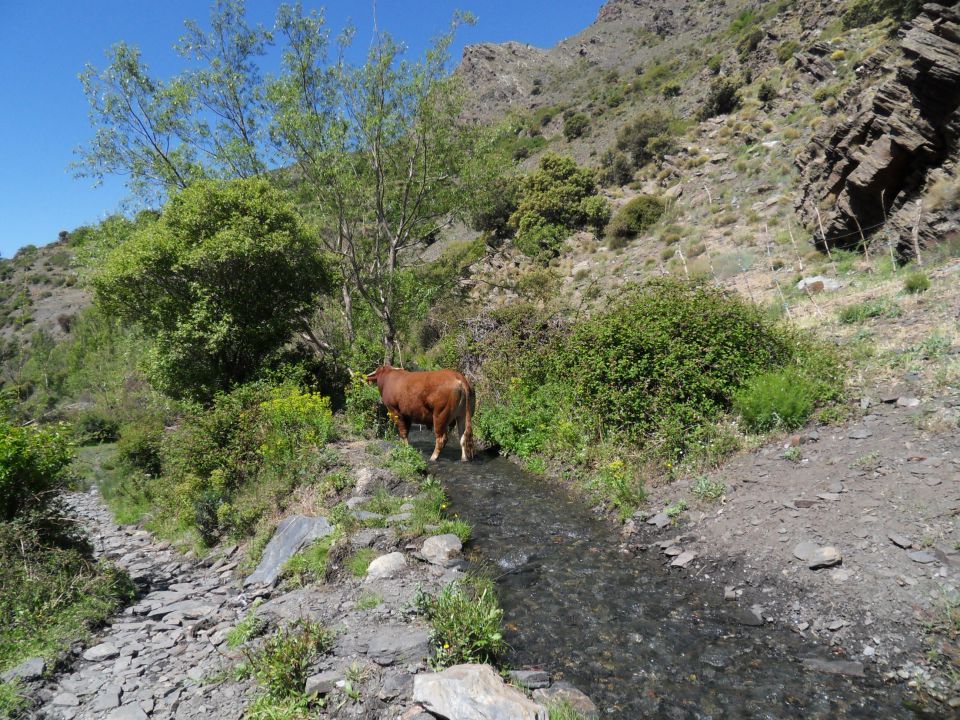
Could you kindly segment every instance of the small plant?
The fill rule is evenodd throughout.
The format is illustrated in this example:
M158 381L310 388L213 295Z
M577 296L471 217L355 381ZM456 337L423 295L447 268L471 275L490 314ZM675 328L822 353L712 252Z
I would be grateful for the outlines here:
M842 324L853 324L862 322L868 319L884 317L889 318L901 317L902 313L901 307L894 302L884 299L873 300L846 306L840 309L838 318Z
M881 456L879 451L874 451L857 457L850 465L851 469L872 470L876 470L881 465Z
M386 468L392 471L403 480L416 481L426 473L428 466L419 450L411 445L403 443L398 445L391 450L385 464Z
M671 519L674 520L680 516L688 507L687 503L684 499L680 499L675 502L667 506L664 511L667 516Z
M471 576L466 579L449 584L434 597L419 591L416 600L417 609L432 625L431 637L435 647L435 656L431 663L435 669L440 669L462 663L487 663L496 664L507 648L501 629L503 612L496 599L493 582L486 578Z
M363 548L357 551L346 560L345 565L346 569L355 577L359 578L364 577L371 562L376 556L376 551L371 548Z
M280 629L268 639L258 651L247 654L246 672L255 679L270 700L295 700L301 697L311 666L318 657L328 652L332 646L333 636L321 624L312 621L301 619Z
M642 481L631 466L627 465L623 460L618 459L601 466L594 476L590 488L604 500L608 500L617 511L620 518L624 520L631 516L645 498L645 494Z
M639 195L622 206L607 227L607 233L610 237L621 238L631 238L645 231L654 225L664 213L666 208L665 203L660 198L649 195Z
M322 581L326 573L329 551L333 541L333 534L316 541L307 548L295 554L288 560L283 569L282 574L284 578L289 578L294 584L301 587L313 582Z
M701 120L706 120L716 116L730 113L740 107L741 101L739 94L739 85L728 78L718 78L712 84L705 98L698 115Z
M763 373L754 377L739 391L734 395L733 406L751 432L766 432L777 428L794 429L803 425L812 413L814 392L810 382L795 371L787 369Z
M561 701L550 705L548 710L549 716L549 720L586 720L587 716L578 711L568 701Z
M382 604L383 600L382 596L373 592L364 592L358 599L355 606L360 610L370 610L375 608Z
M257 598L252 605L250 610L244 618L233 628L228 632L226 640L227 647L232 649L240 646L262 633L266 627L266 623L256 614L256 610L263 602L262 598Z
M763 105L767 105L777 98L778 92L776 85L771 80L764 80L759 86L757 92L757 98Z
M794 446L789 448L784 452L783 457L784 459L796 464L797 463L801 462L803 458L801 448Z
M726 491L726 485L718 481L712 481L706 476L700 476L694 484L691 492L701 500L717 500L723 497Z
M904 280L904 290L910 294L919 294L927 291L930 286L930 279L922 270L917 270L908 274Z

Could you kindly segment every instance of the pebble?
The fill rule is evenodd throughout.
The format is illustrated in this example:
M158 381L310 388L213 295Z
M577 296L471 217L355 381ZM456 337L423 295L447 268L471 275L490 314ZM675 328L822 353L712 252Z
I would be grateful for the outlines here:
M865 427L861 427L852 428L848 433L848 438L853 439L865 439L869 438L873 436L873 431Z
M842 555L835 547L829 546L818 548L808 562L808 568L814 570L833 566L842 563Z
M671 567L677 567L684 568L697 557L696 553L692 551L684 551L679 555L670 563Z
M908 549L912 547L912 541L908 538L900 534L892 532L888 534L888 538L892 543L901 548Z

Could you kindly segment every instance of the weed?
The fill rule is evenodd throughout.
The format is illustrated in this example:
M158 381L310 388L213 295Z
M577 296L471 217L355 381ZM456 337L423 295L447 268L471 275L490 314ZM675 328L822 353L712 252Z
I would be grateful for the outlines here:
M783 454L784 459L796 464L802 461L803 457L800 448L795 446L787 449Z
M922 270L915 270L907 275L904 279L904 290L909 294L919 294L927 291L930 286L930 279Z
M296 700L301 696L311 666L319 656L328 652L332 646L333 636L318 623L302 619L280 629L266 641L258 651L249 653L247 657L247 671L256 681L268 698L283 701Z
M14 682L6 682L0 681L0 718L7 718L18 717L20 712L26 704L26 700L20 694L18 685Z
M621 520L625 520L632 515L645 498L642 478L638 474L635 469L619 458L601 466L594 475L590 483L590 488L604 500L608 500L618 512Z
M701 500L718 500L724 496L727 488L725 484L719 481L711 481L706 475L698 477L692 488L692 493Z
M382 596L373 592L364 592L358 599L355 606L360 610L370 610L375 608L382 604L383 600Z
M776 428L793 429L800 427L808 420L813 408L813 398L815 393L811 382L793 370L781 370L761 374L751 379L734 397L733 405L748 429L754 432L762 432L772 430Z
M329 552L333 542L333 533L314 542L308 547L292 556L286 563L282 571L282 576L296 586L302 587L312 582L319 582L325 577Z
M363 548L358 550L345 561L345 567L353 576L359 578L364 577L371 562L376 556L376 551L371 548Z
M567 701L553 703L548 707L549 720L586 720L587 716L578 711Z
M419 450L411 445L403 443L396 446L389 453L385 466L404 480L416 481L426 474L428 466Z
M902 316L902 310L899 305L892 301L885 299L872 300L846 306L840 309L838 317L841 323L848 324L859 323L872 318L896 318Z
M674 520L680 516L688 507L687 503L684 499L680 499L675 502L667 506L664 511L667 516L671 519Z
M261 598L257 598L252 605L251 609L243 619L233 628L227 633L226 642L228 648L236 648L261 634L266 627L266 623L256 614L256 610L263 602Z
M874 451L857 457L850 465L851 469L857 469L870 471L875 470L880 467L881 461L881 455L879 451Z
M463 663L488 663L495 664L507 649L501 627L503 612L496 599L493 582L486 578L471 576L466 579L449 584L436 595L431 596L419 590L415 601L418 610L432 625L431 639L435 647L435 655L431 663L437 669Z

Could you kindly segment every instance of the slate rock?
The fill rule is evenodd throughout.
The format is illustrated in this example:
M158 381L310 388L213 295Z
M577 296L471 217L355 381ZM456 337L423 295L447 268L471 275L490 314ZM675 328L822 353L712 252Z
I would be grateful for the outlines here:
M811 541L802 541L793 548L793 555L798 559L806 562L810 560L816 552L818 548L817 544Z
M60 707L77 707L80 703L79 699L76 694L66 692L57 694L51 701L52 705Z
M549 687L550 683L550 675L548 672L539 670L512 670L508 672L508 677L513 681L528 689L533 690Z
M599 717L597 707L588 696L573 686L563 682L556 682L549 688L534 690L533 699L547 707L560 703L565 703L578 712L580 717L595 720Z
M305 694L308 696L321 696L326 695L332 692L336 686L336 682L341 679L342 673L335 670L330 670L310 676L306 681L305 686Z
M905 396L902 396L896 399L896 406L904 408L914 408L920 406L920 401L918 398Z
M412 694L413 684L413 674L406 672L388 674L376 696L382 701L389 702L399 697L408 697Z
M402 552L393 552L374 559L367 568L367 579L385 579L393 577L400 573L406 566L406 559Z
M462 550L462 543L455 534L445 534L430 537L425 540L420 552L427 561L434 565L449 566L455 563Z
M923 551L914 551L906 554L913 561L922 564L928 564L934 562L936 559L933 554Z
M264 552L258 568L244 580L244 586L258 584L271 585L275 583L281 569L289 558L309 544L330 534L334 530L325 518L296 515L288 517L281 521Z
M45 660L41 657L29 658L0 676L3 682L22 681L27 682L39 679L43 676L46 668Z
M97 712L103 712L108 710L112 710L120 706L122 691L121 687L114 685L105 685L95 699L92 705L92 709Z
M378 629L370 638L367 645L367 656L383 667L399 663L418 663L429 657L431 649L430 642L430 634L428 630L407 625L385 625Z
M860 427L852 428L848 433L848 438L853 439L867 439L873 435L873 431L865 427Z
M83 654L83 659L94 662L113 659L119 656L119 650L113 643L105 642L92 647L86 650Z
M664 512L659 512L647 521L647 524L653 525L659 529L662 529L671 523L670 517Z
M696 553L692 551L684 551L674 558L670 565L672 567L677 567L684 568L697 557Z
M890 541L897 546L904 549L908 549L912 547L912 541L905 536L892 532L887 535Z
M451 720L547 720L548 715L544 708L530 700L519 690L504 683L498 674L489 665L468 664L454 666L438 673L422 673L414 677L414 701L419 703L434 715Z
M148 716L138 703L130 703L115 710L107 716L106 720L148 720Z
M802 662L807 669L830 674L858 677L864 677L864 668L862 663L852 661L838 660L825 660L818 658L804 658Z

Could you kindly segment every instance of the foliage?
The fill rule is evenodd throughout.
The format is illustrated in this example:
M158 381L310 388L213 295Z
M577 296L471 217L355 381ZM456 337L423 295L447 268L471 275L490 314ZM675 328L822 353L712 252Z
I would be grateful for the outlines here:
M529 256L542 259L552 257L559 253L562 243L571 231L586 224L597 224L603 216L603 201L594 199L596 192L594 171L578 167L573 159L549 153L542 158L539 170L520 179L520 199L516 210L510 218L510 225L516 229L515 241L519 249Z
M376 435L382 435L386 428L385 419L385 414L380 412L380 396L376 387L369 384L362 373L353 373L345 392L345 419L350 430L354 433L359 435L372 431Z
M568 142L580 137L589 129L590 120L584 113L574 112L564 116L563 131L564 136Z
M719 481L712 481L706 476L699 476L691 488L691 492L701 500L718 500L724 496L726 492L726 485Z
M117 453L120 460L130 467L155 477L160 475L162 470L161 452L164 434L164 426L161 418L154 415L145 415L124 425L117 446Z
M345 562L345 566L348 572L355 577L360 578L364 577L370 564L376 556L376 551L372 548L361 548L352 554Z
M428 467L427 463L420 451L413 446L405 443L401 443L392 448L388 456L386 467L403 480L416 481L426 474Z
M65 427L44 428L40 427L18 427L8 420L0 419L0 523L9 523L16 520L24 521L43 514L66 484L68 467L72 459L72 452Z
M462 663L485 663L496 664L507 649L501 630L503 612L496 599L493 582L489 579L474 576L449 584L433 597L420 592L416 599L417 609L432 625L431 639L435 647L435 655L431 663L436 670Z
M716 116L730 113L740 107L741 101L739 94L739 84L728 78L717 78L711 85L700 109L698 115L701 120L706 120Z
M243 618L227 633L226 640L227 647L233 649L239 647L254 638L262 634L266 628L266 624L264 620L256 614L257 609L263 602L262 598L257 598L251 606L251 608Z
M608 149L601 158L600 181L609 186L621 186L630 182L633 177L634 167L631 158L621 150Z
M929 289L931 283L929 277L921 270L915 270L907 275L904 279L904 288L907 293L912 294L919 294L924 292Z
M785 63L792 59L795 53L799 50L800 46L798 41L790 39L783 42L778 45L776 53L780 63Z
M759 86L757 92L757 100L766 106L778 97L778 87L770 80L764 80Z
M619 458L610 462L602 464L594 474L591 480L591 488L600 495L601 499L609 499L612 506L616 509L621 520L625 520L633 514L646 497L643 485L643 479L635 469Z
M743 420L747 428L754 432L763 432L779 428L789 430L802 426L810 416L813 409L816 391L809 379L804 377L793 368L762 373L752 378L734 397L734 408Z
M848 324L859 323L872 318L898 318L902 313L900 306L894 302L887 299L877 299L848 305L840 309L838 316L841 323Z
M365 592L357 599L356 606L358 610L370 610L377 607L383 603L383 597L375 592Z
M849 8L843 13L841 20L845 29L860 28L889 18L898 21L910 20L918 14L923 4L920 0L855 0Z
M251 378L290 336L315 298L329 284L326 266L292 206L264 180L248 180L229 183L199 182L172 196L157 224L137 232L111 252L92 280L98 302L107 311L127 321L138 323L153 341L146 365L154 386L174 396L209 400L214 393Z
M509 224L509 218L517 208L519 189L519 184L513 177L499 178L481 190L478 200L470 215L470 225L474 230L490 233L497 238L506 238L513 234L513 230Z
M260 649L247 655L247 671L256 681L266 696L272 700L284 701L301 696L312 665L321 656L331 650L333 635L318 623L302 619L280 629L266 640Z
M641 167L649 162L660 159L674 149L673 135L677 119L671 115L659 109L654 109L641 112L618 132L616 143L616 149L629 155L635 167Z
M332 534L314 542L308 547L298 552L289 559L285 565L282 572L283 577L295 586L302 587L312 582L320 582L326 577L329 554L334 538Z
M563 700L552 704L548 707L549 720L586 720L586 716L575 708L567 701Z
M646 231L656 223L665 211L666 206L663 200L655 196L647 195L640 195L633 198L620 208L607 228L607 234L612 237L623 238L631 238Z

